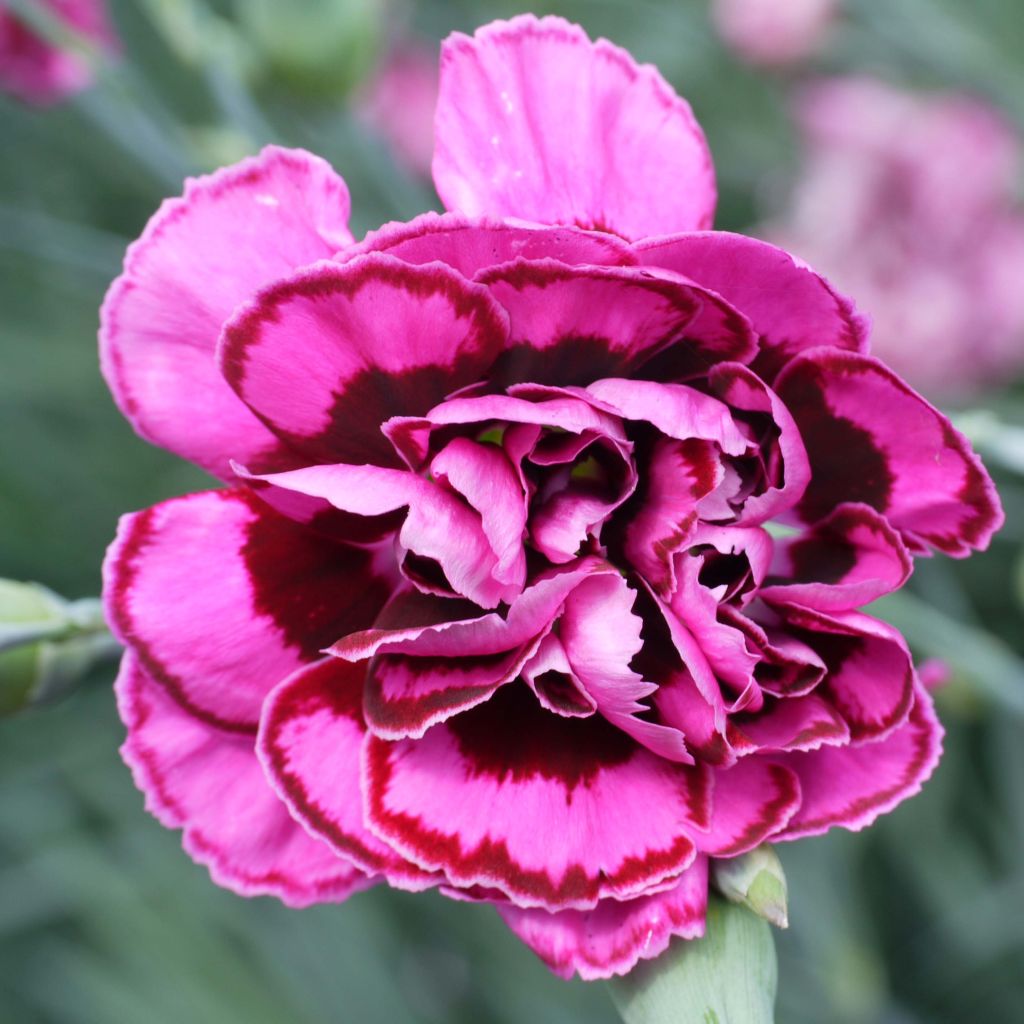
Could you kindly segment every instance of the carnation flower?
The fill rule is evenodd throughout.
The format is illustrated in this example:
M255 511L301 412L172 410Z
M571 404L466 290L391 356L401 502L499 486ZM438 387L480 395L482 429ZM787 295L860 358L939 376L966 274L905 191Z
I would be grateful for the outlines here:
M914 556L937 550L958 558L985 546L1002 517L990 480L966 442L939 413L868 353L864 320L816 273L778 247L711 229L716 190L706 142L690 110L654 69L558 18L522 17L444 43L433 177L449 212L389 226L353 242L346 186L321 159L278 148L187 185L184 197L166 202L131 250L101 312L103 369L121 408L142 436L204 466L227 485L125 516L105 566L110 623L128 648L116 688L128 735L123 751L149 806L220 883L242 894L274 894L293 907L336 900L377 882L491 904L557 974L605 978L703 931L709 860L839 827L860 829L919 789L939 758L941 729L900 634L859 609L907 580Z
M386 141L394 156L408 171L420 176L429 177L433 153L433 116L437 101L438 70L436 53L423 42L406 40L394 46L360 89L356 97L356 108L360 118Z
M8 9L8 4L0 1L0 88L30 104L50 104L80 91L92 83L93 74L83 56L50 43ZM62 22L75 32L93 41L106 51L113 51L117 48L116 38L109 21L103 0L42 0L49 14Z
M979 99L954 93L926 94L902 90L871 78L822 79L803 91L796 110L807 153L788 213L765 231L771 239L795 250L852 292L871 315L873 352L931 397L961 398L998 383L1024 368L1024 212L1014 196L1020 157L1020 137L998 111Z
M711 7L712 19L721 37L738 55L751 64L769 66L783 66L809 58L822 48L839 13L840 0L713 0Z

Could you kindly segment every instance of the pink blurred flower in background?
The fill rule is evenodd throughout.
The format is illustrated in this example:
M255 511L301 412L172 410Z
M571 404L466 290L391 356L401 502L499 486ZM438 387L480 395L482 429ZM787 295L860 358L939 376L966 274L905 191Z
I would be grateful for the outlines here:
M797 104L797 117L805 139L805 161L788 214L766 229L767 236L808 260L853 294L873 322L873 351L928 395L945 399L964 398L987 386L1001 383L1024 367L1024 214L1014 195L1019 172L1020 139L1004 118L988 104L960 94L914 94L870 78L823 80L807 88Z
M15 14L7 3L0 0L0 88L25 102L42 105L51 104L88 87L94 78L87 60L81 55L53 44L42 37ZM116 37L103 0L43 0L43 6L75 32L94 42L104 51L111 53L117 49Z
M447 40L442 53L434 179L447 210L352 239L347 186L322 159L279 148L187 184L183 198L166 201L130 251L101 311L102 366L118 404L142 436L198 463L228 485L124 516L104 570L110 624L127 648L116 689L128 736L123 752L150 807L219 882L245 895L272 893L291 905L336 901L377 882L491 904L556 973L594 978L618 974L704 928L709 860L839 827L861 829L919 789L938 761L942 731L901 634L858 609L906 582L916 556L937 550L958 558L986 546L1003 515L982 464L947 420L868 353L864 320L821 276L774 245L710 228L717 199L713 164L694 114L654 69L558 18L521 17Z
M429 177L434 144L434 129L433 122L438 92L438 63L435 47L408 38L392 47L356 96L356 108L362 120L386 140L395 158L411 172L423 177Z
M840 7L840 0L713 0L711 11L713 21L721 37L741 58L752 64L770 66L791 64L812 57L824 44Z

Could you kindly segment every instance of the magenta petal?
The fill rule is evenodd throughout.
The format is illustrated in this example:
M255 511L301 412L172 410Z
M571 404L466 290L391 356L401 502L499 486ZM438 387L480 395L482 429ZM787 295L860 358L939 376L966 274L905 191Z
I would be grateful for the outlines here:
M403 859L366 828L363 819L363 803L360 784L360 753L366 731L362 710L364 666L354 666L330 657L298 671L276 689L267 700L261 720L257 751L272 785L298 821L340 855L371 874L382 873L393 886L420 890L435 883L432 876Z
M813 750L825 745L846 745L850 740L850 730L840 712L817 692L778 699L770 696L761 710L748 716L741 715L730 717L728 734L730 742L739 749L747 748L758 751L790 751Z
M490 698L499 687L516 679L525 663L536 649L537 642L501 654L471 658L416 657L397 654L377 655L370 664L364 696L364 712L369 730L383 739L419 738L431 727Z
M968 442L947 419L876 359L858 354L821 348L809 351L793 361L780 376L776 386L800 428L812 469L812 478L798 508L802 518L810 523L827 515L838 503L863 502L881 513L919 551L930 545L953 557L966 557L972 549L984 549L1003 521L1003 513L992 482Z
M285 677L305 663L319 658L319 650L346 633L369 626L390 594L391 582L374 568L371 552L326 540L271 511L245 490L222 490L180 497L123 518L106 560L104 594L109 622L119 639L133 649L141 666L195 716L228 730L255 728L264 696Z
M440 260L471 280L480 271L520 258L530 260L553 259L565 264L611 266L633 265L637 261L629 244L616 236L601 231L585 231L572 226L553 226L505 221L495 218L468 218L458 214L428 212L406 223L393 223L367 234L364 240L342 254L345 258L365 252L384 252L416 265Z
M505 344L508 318L485 290L441 263L415 267L388 255L372 253L343 263L322 262L268 287L231 317L222 335L217 356L224 375L236 392L274 432L314 462L398 464L393 448L379 428L392 415L420 415L452 392L481 379Z
M554 633L548 633L541 641L536 652L522 668L522 678L533 691L542 707L554 713L570 717L586 717L596 712L597 705L573 671L559 637Z
M940 757L943 731L936 717L930 696L921 688L916 691L914 706L907 722L881 740L856 746L827 747L811 752L776 756L801 778L802 805L784 831L775 837L776 841L820 834L837 825L856 831L868 826L878 817L919 791L934 769Z
M338 856L325 844L312 837L293 819L268 782L254 751L254 736L225 732L190 715L143 671L132 653L125 654L116 685L119 711L129 733L121 752L146 800L147 809L168 827L184 829L184 848L196 862L207 865L215 882L245 896L274 895L290 906L299 907L321 902L337 902L374 881L349 860Z
M510 319L509 347L494 370L503 383L533 382L563 386L584 385L601 378L625 375L676 343L685 355L680 362L689 366L694 357L712 357L713 347L706 354L699 341L689 341L687 327L701 314L706 297L701 288L681 280L658 277L632 267L571 266L551 260L529 261L519 260L481 272L477 277L508 312ZM727 357L744 350L745 337L738 327L734 332L711 334L714 345L725 345Z
M828 611L850 610L866 604L901 587L913 569L912 559L903 542L884 517L867 505L848 503L837 507L830 515L800 536L778 543L772 577L757 592L764 600L796 604Z
M648 239L634 246L643 264L682 273L716 292L750 319L761 340L761 352L752 366L768 382L791 357L808 348L825 345L857 351L867 351L867 322L854 311L852 303L835 292L827 281L800 260L781 249L757 239L727 232L715 231Z
M593 44L582 30L560 18L525 15L483 27L471 38L456 32L442 46L440 91L435 126L434 181L446 207L472 216L487 214L607 230L629 238L710 227L716 199L713 170L706 142L687 103L678 97L651 65L637 65L627 53L603 39Z
M240 401L217 370L214 351L223 324L237 306L269 282L330 254L352 241L348 229L349 197L344 183L323 160L302 151L267 147L259 156L187 183L183 197L166 201L128 252L123 273L112 285L101 310L100 348L103 372L121 410L142 436L230 480L229 458L260 464L282 449L281 443Z
M355 515L376 517L407 508L408 512L399 533L399 543L405 551L437 563L453 590L487 609L516 597L522 581L502 582L495 575L500 558L490 545L479 515L455 494L424 478L405 471L370 465L338 465L314 466L260 477L265 482L312 497L325 499L335 508Z
M778 434L777 441L768 445L766 470L768 477L764 490L746 499L737 521L747 525L762 523L792 508L803 496L809 485L813 467L809 462L808 451L793 416L775 391L770 388L748 367L733 363L713 367L709 377L713 392L736 410L770 418Z
M801 785L798 773L784 764L758 757L747 757L728 768L713 769L712 809L711 823L707 833L695 836L700 852L719 857L731 857L750 850L782 831L801 805Z
M639 718L649 709L641 702L657 690L657 685L647 681L631 668L631 661L642 649L641 631L644 620L631 612L637 596L621 576L608 574L585 579L567 598L559 624L560 637L573 672L596 704L598 711L610 722L661 757L678 762L694 764L680 730Z
M791 625L801 627L800 637L817 652L827 666L827 674L819 692L828 699L848 723L853 741L875 739L891 731L905 720L913 702L916 676L910 654L905 641L898 631L886 623L855 611L829 614L791 606L785 613Z
M499 904L496 909L514 933L533 950L555 974L568 979L576 972L583 980L595 980L627 973L642 959L653 959L665 951L672 937L691 939L703 936L708 888L707 858L701 856L681 874L676 884L661 892L628 900L602 900L592 911L566 910L555 912Z
M493 612L478 617L439 622L435 616L436 606L430 609L430 616L425 622L391 628L380 626L343 637L329 650L332 654L350 661L364 660L378 653L400 653L431 657L469 657L506 652L546 633L569 593L583 580L595 573L617 573L613 567L596 558L588 558L535 581L512 603L505 616ZM464 608L454 608L453 615L464 614Z
M601 716L566 718L542 709L526 685L514 684L501 688L489 701L430 729L422 739L392 743L370 736L364 749L368 824L401 854L427 870L439 870L457 887L482 886L499 890L521 906L590 909L602 898L628 899L670 880L691 864L695 855L690 830L706 820L706 789L700 773L651 755Z

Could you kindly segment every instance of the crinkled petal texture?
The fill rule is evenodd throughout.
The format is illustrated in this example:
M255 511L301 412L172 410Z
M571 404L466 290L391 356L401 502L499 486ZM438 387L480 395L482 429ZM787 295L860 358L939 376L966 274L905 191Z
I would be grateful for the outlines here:
M918 790L938 761L942 733L902 636L861 609L906 582L916 556L934 549L959 557L986 545L1002 514L979 460L945 418L866 352L864 322L821 277L779 248L704 230L713 199L703 143L686 109L651 71L557 19L521 18L448 43L439 119L438 182L456 211L387 227L347 247L345 187L315 157L275 150L194 184L156 217L109 295L102 322L106 368L117 398L142 433L232 480L226 489L179 498L125 517L105 565L108 618L128 650L117 692L129 734L124 751L151 808L222 883L242 893L271 892L294 905L339 898L374 881L489 903L557 974L606 978L703 931L709 861L838 826L858 830Z
M637 65L626 52L603 39L593 43L580 28L556 17L522 16L481 29L472 38L456 33L443 44L433 172L436 186L447 208L468 214L509 216L551 224L573 224L610 231L631 239L672 231L710 228L716 199L713 169L705 138L690 109L651 65Z

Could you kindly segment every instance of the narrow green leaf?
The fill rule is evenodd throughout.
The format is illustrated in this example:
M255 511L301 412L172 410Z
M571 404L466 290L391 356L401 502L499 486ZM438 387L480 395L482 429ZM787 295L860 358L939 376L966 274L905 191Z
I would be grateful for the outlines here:
M658 959L641 964L628 975L609 982L610 994L626 1024L773 1024L777 984L777 964L773 937L768 924L745 908L712 896L708 904L706 933L703 939L677 942Z

